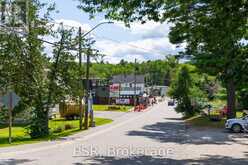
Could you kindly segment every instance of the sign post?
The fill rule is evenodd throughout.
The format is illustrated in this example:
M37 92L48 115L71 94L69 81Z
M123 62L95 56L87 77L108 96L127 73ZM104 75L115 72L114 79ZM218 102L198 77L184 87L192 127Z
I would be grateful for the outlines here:
M13 143L12 142L12 109L13 109L12 105L13 101L13 97L12 93L13 92L9 93L9 111L8 109L9 113L9 144Z
M9 132L9 138L8 140L10 145L12 142L12 112L14 107L17 106L20 100L20 97L18 96L13 92L9 92L0 99L1 100L3 105L7 107L8 107L8 112L9 120L8 118Z

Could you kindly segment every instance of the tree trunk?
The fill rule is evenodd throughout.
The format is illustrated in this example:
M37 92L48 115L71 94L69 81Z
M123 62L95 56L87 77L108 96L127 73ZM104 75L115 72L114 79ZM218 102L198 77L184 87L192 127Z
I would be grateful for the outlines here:
M228 119L233 118L237 117L236 116L236 109L235 111L236 106L235 108L236 103L235 84L233 79L229 79L227 82L227 108L228 108L227 117Z
M45 132L44 135L44 136L48 136L49 134L49 111L45 111L45 121L44 125L45 123L44 128L45 131L43 132Z

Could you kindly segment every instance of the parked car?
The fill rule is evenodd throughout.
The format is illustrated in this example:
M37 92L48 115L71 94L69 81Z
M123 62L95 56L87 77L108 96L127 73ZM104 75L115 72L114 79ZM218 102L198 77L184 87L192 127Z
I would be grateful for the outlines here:
M243 131L244 132L248 132L248 115L247 115L243 117L238 119L239 118L231 119L227 120L225 125L226 129L233 131L235 133L239 133Z
M175 105L175 101L173 100L169 100L168 102L168 106L174 106Z

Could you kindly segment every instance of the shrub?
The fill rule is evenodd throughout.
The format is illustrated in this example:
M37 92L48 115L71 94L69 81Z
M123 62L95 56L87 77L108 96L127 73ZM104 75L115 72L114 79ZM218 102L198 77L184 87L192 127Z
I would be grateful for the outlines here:
M121 107L116 105L112 105L108 107L108 110L120 110L121 108Z
M1 109L0 110L0 124L3 124L7 123L8 119L8 110L3 108Z
M60 126L56 128L53 132L54 133L61 133L63 130L64 129Z
M74 126L70 124L66 124L64 127L65 130L69 130L74 128Z
M49 134L48 122L47 118L48 114L47 113L42 106L38 106L34 109L32 109L31 117L31 121L29 127L27 127L27 130L30 136L34 139L48 136Z

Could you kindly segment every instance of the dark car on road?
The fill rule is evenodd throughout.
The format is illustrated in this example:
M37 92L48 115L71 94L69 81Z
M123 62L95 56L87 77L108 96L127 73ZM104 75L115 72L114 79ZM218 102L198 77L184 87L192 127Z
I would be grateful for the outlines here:
M168 106L174 106L175 105L175 101L173 100L169 100L168 102Z

